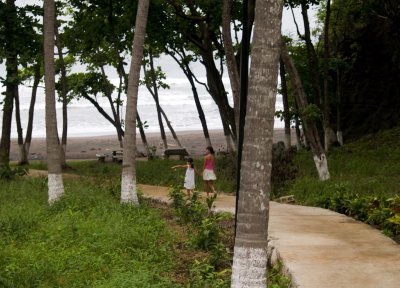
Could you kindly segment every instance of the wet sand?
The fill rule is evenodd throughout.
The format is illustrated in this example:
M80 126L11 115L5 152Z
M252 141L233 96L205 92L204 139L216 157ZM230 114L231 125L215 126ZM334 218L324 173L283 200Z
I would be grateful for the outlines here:
M113 150L121 149L117 138L114 134L109 136L83 137L72 137L68 139L66 155L67 159L96 159L96 154L111 154ZM177 135L182 146L186 148L189 154L193 156L200 155L204 152L206 145L205 139L202 131L178 131ZM32 140L29 156L30 160L46 160L46 142L45 138L36 138ZM225 151L226 147L226 142L222 130L210 130L209 132L211 141L213 146L216 151ZM157 154L162 154L162 143L160 133L147 133L146 135L149 145L157 147ZM11 143L10 158L13 162L18 159L18 147L16 139L13 139ZM283 141L284 133L283 129L276 129L274 132L274 142ZM168 145L171 148L178 146L170 134L167 134ZM138 152L144 152L144 148L139 134L137 136L137 142Z

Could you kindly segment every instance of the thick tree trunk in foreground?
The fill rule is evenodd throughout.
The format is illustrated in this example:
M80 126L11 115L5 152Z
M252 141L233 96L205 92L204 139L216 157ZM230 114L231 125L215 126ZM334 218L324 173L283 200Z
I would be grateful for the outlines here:
M247 109L244 136L240 189L238 208L236 233L233 262L231 287L237 288L250 287L267 287L267 257L269 202L272 152L275 106L279 65L281 20L283 1L279 0L256 1L254 34L252 48L252 59L250 71Z
M55 5L54 0L44 0L44 51L45 85L45 95L46 103L45 107L46 119L46 136L47 152L48 174L48 200L50 204L59 199L64 193L64 189L60 159L60 145L58 136L56 112L55 89L54 44L55 45L54 37L55 35Z
M141 63L143 56L144 36L145 38L149 4L149 0L139 0L138 5L136 19L135 32L131 55L132 56L131 60L128 83L127 100L125 118L125 127L124 148L122 169L121 190L121 203L139 204L137 195L136 178L136 129L137 107L138 93Z
M306 117L302 117L304 128L304 132L307 140L311 148L313 155L314 160L319 176L320 180L328 180L330 177L327 160L325 153L319 138L318 131L314 122ZM292 59L289 54L285 43L282 39L282 49L281 56L288 71L292 84L292 88L297 102L298 108L300 112L305 109L308 105L307 98L304 91L299 75Z

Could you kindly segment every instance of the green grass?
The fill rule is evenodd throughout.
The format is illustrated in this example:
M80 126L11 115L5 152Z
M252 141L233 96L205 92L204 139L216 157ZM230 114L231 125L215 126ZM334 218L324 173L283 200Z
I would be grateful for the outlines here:
M310 151L302 151L296 156L295 161L299 171L295 181L288 185L286 191L287 195L294 194L297 202L301 204L314 205L323 197L335 192L339 188L361 196L391 197L400 194L400 128L396 128L373 135L370 135L358 141L344 145L343 147L336 147L331 150L328 155L328 164L331 176L330 180L323 182L319 181L314 163Z
M185 164L185 161L170 159L166 160L162 159L157 159L149 161L136 161L137 183L162 186L169 186L179 184L183 185L185 169L179 168L175 170L170 167L179 164ZM120 177L121 173L121 164L109 162L105 163L99 163L96 161L73 161L68 161L69 169L64 173L95 177ZM215 183L216 191L231 193L235 191L234 169L231 164L233 160L226 156L217 158L216 174L218 179ZM47 170L47 166L45 162L40 161L29 164L29 169ZM196 174L196 190L204 191L204 184L201 176ZM195 159L195 167L200 173L203 166L203 159Z
M23 178L16 181L0 181L0 287L178 287L174 281L173 272L177 252L173 249L174 233L170 231L157 211L143 205L139 208L120 204L113 187L109 184L95 185L80 178L80 181L65 181L66 194L64 198L49 208L47 201L47 184L45 178Z

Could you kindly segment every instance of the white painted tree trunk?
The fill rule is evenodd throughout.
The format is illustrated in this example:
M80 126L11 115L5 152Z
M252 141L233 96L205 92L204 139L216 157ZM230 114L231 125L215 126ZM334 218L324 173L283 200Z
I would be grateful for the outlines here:
M64 188L62 174L48 174L48 203L51 204L58 200L64 193Z
M62 176L62 172L60 158L60 148L57 127L55 95L55 74L54 55L55 17L55 4L54 0L44 0L44 16L43 20L44 28L44 60L45 82L45 103L46 137L46 143L48 171L48 202L51 204L60 198L64 193L64 188Z
M132 47L130 68L128 81L126 110L125 121L125 135L123 144L124 148L122 168L121 187L121 203L139 204L138 201L136 187L136 128L137 108L138 92L141 64L143 56L144 38L145 38L149 4L149 0L139 0L138 3L135 28L135 33Z
M338 142L342 147L343 145L343 132L341 131L337 131L337 138Z
M328 169L328 165L326 156L323 152L320 156L314 155L313 157L320 180L324 181L330 179L330 174Z
M231 288L265 288L267 284L267 267L268 259L267 255L268 235L269 201L271 186L271 180L273 133L274 117L278 79L281 30L281 21L283 0L257 0L255 8L255 23L251 56L254 61L251 62L243 143L243 152L241 162L240 187L238 197L236 229Z
M284 141L285 149L290 149L291 145L291 133L286 133L285 131Z
M137 187L136 186L136 182L134 179L134 175L131 175L128 173L122 175L121 186L121 203L126 203L138 205L139 203L136 191Z
M18 146L19 150L19 161L18 161L19 163L23 163L25 156L24 158L25 152L24 146L23 144Z
M253 247L235 247L235 251L233 261L232 271L231 288L255 288L257 287L262 288L266 288L267 276L267 261L264 260L267 259L267 250ZM248 269L248 267L252 267L252 269ZM258 265L254 265L255 262Z

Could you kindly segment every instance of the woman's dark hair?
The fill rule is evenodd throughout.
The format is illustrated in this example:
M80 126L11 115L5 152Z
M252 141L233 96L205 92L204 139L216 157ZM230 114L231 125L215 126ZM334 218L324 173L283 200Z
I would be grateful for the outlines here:
M212 154L215 154L214 150L212 146L209 146L205 148Z
M195 168L194 167L193 159L191 158L187 158L187 162L189 163L191 168Z

